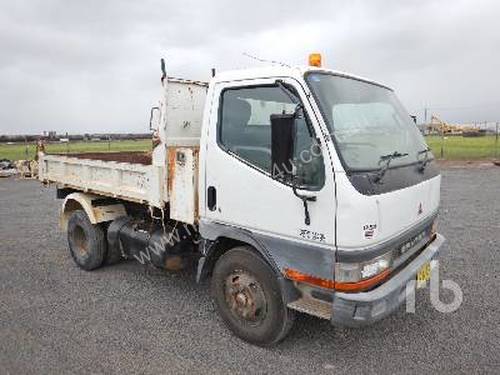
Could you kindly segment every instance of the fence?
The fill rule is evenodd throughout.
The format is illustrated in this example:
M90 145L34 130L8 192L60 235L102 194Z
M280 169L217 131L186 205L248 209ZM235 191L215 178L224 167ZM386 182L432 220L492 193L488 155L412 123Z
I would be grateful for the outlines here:
M500 156L500 145L498 123L495 130L486 132L478 136L473 136L465 137L461 134L430 134L425 136L428 144L431 148L435 157L442 159L455 160L467 160L498 159ZM136 140L104 141L73 141L52 143L46 144L46 151L52 153L91 152L147 151L152 149L151 140L141 139ZM35 158L36 149L35 142L27 142L25 143L0 143L0 159L19 160L23 159L28 160Z
M499 141L500 122L490 123L484 122L470 125L463 131L456 131L448 129L441 131L435 131L425 136L428 144L431 148L435 157L448 160L470 160L493 159L498 159L500 154Z

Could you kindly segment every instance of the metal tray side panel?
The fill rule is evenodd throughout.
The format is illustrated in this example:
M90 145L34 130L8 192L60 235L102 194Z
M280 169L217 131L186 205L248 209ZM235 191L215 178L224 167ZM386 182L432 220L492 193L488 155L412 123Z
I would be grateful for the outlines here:
M39 179L44 182L55 183L64 187L69 187L86 192L90 192L123 199L141 203L146 203L156 207L163 207L162 194L163 168L149 165L126 163L75 158L58 155L41 155L40 161L40 172Z
M195 147L169 147L169 158L168 190L170 201L170 217L175 220L190 224L193 224L198 221L198 165L199 149Z

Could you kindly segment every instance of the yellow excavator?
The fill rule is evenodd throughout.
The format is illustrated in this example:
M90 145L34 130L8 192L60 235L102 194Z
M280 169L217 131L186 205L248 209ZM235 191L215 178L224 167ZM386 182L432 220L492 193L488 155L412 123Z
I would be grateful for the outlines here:
M437 116L432 114L431 118L431 122L427 125L427 129L429 134L450 135L461 135L466 137L469 136L477 136L484 135L484 132L476 128L469 125L456 125L450 124L444 121Z

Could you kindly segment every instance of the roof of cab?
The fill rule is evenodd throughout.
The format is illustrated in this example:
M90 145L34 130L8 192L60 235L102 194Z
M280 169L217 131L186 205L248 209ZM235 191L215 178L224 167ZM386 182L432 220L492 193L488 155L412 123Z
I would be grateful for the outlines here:
M213 80L217 82L239 81L242 80L263 78L276 77L292 77L299 78L303 77L306 72L319 72L328 73L341 76L355 79L378 85L392 90L389 86L363 77L340 71L323 68L319 68L310 66L295 66L273 65L269 66L256 68L248 68L221 72L217 72Z

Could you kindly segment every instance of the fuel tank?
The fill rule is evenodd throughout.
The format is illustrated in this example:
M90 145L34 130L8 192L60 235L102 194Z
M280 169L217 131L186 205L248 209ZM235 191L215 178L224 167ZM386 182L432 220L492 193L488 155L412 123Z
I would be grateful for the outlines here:
M185 268L196 255L194 239L195 232L188 227L182 224L174 225L167 224L163 225L129 217L120 217L113 221L109 226L107 236L108 242L108 246L111 250L120 251L123 257L128 258L133 258L144 264L148 263L160 268L174 271Z

